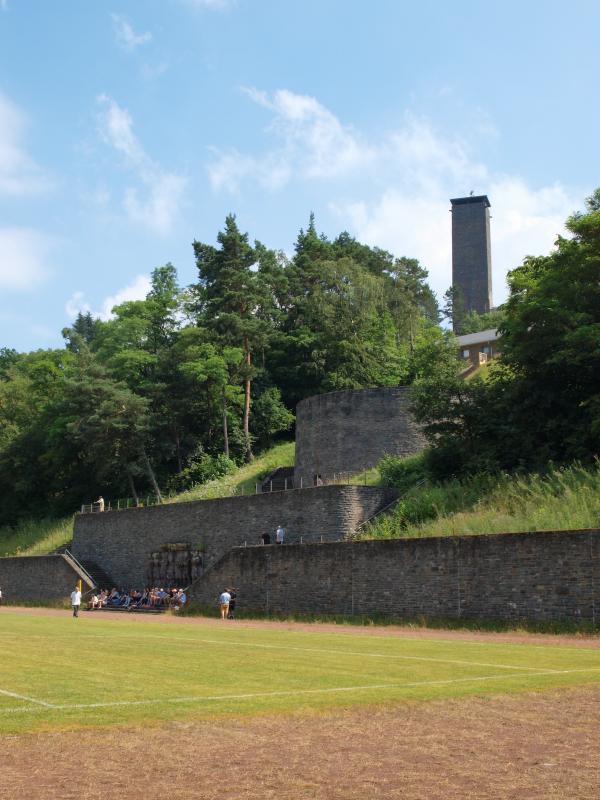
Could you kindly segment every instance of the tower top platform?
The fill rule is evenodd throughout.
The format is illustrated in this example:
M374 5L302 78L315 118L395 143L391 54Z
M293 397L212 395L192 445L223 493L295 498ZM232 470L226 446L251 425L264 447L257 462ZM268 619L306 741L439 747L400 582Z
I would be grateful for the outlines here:
M487 196L488 195L483 195L479 196L471 196L451 199L450 201L452 205L463 205L473 203L481 204L482 203L487 207L491 207L491 205Z

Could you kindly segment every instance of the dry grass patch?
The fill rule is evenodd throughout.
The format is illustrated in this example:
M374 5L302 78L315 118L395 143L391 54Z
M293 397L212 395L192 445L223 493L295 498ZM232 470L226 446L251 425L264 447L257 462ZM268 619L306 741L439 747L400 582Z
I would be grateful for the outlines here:
M559 692L433 702L424 704L403 703L387 709L340 710L320 715L290 715L204 722L171 722L163 726L6 737L0 740L1 800L25 797L34 800L103 800L116 797L169 797L215 800L263 799L362 800L380 798L467 800L522 800L596 800L600 783L600 756L597 746L599 687L590 687Z

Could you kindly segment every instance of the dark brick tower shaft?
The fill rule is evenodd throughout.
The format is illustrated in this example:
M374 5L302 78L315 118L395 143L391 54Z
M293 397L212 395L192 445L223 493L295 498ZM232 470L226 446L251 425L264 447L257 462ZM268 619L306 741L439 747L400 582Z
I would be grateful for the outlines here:
M460 290L464 304L464 310L485 313L492 309L492 292L489 201L487 195L451 199L452 209L452 284Z

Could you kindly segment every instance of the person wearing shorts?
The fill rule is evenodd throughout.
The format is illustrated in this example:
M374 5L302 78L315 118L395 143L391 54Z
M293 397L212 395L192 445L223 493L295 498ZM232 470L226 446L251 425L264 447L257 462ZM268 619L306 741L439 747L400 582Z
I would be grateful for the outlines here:
M71 594L71 604L73 612L73 617L78 618L81 601L81 592L77 585Z
M231 598L231 596L227 590L223 591L219 597L219 601L221 613L221 619L223 620L227 619L229 612L229 605Z

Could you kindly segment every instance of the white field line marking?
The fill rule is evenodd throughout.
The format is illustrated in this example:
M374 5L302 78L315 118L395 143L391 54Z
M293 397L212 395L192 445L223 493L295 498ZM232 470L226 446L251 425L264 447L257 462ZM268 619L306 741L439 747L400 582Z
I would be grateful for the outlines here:
M47 705L53 710L71 710L173 704L215 702L250 699L306 695L338 693L387 689L402 689L426 686L447 685L462 683L472 683L511 678L524 678L563 675L575 673L599 672L600 668L583 668L579 669L542 671L533 674L525 675L521 672L517 673L439 680L420 681L404 683L379 684L339 687L330 687L318 689L304 689L230 695L200 696L193 696L170 698L160 698L126 701L111 701L107 702ZM24 709L20 707L0 709L0 714L12 713L24 711L39 711L39 709Z
M19 699L46 707L51 708L57 707L53 704L43 701L24 695L0 689L0 694L7 696L12 698Z
M166 636L149 634L141 636L141 640L153 639L165 642L179 641L194 645L200 644L228 645L264 649L270 649L321 654L343 655L377 658L389 660L406 660L466 666L500 668L498 669L537 671L538 667L524 666L442 658L354 651L320 648L306 648L290 645L281 645L246 642L235 640L194 639L186 637ZM121 637L119 641L127 643L131 641L128 637ZM89 636L85 638L104 638L96 636Z
M331 654L343 656L345 655L378 658L389 660L405 660L480 667L486 667L513 670L537 671L538 667L512 665L431 657L376 653L318 648L306 648L295 646L265 644L230 640L190 639L186 637L147 636L142 638L152 638L167 641L184 641L191 644L202 644L231 645L264 649L288 650L298 652ZM560 670L549 670L553 671L560 672Z

